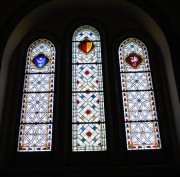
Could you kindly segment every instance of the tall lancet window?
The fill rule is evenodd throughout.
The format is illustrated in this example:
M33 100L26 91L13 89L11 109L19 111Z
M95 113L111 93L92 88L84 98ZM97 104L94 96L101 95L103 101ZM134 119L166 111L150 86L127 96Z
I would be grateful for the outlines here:
M35 41L30 45L27 51L24 82L23 89L22 104L20 121L19 132L18 147L18 151L20 152L29 151L27 152L36 151L51 151L52 147L52 133L53 111L54 90L55 68L55 57L56 51L54 46L49 40L41 38Z
M97 30L90 26L84 25L79 28L74 32L72 40L72 151L103 151L107 149L106 144L106 138L105 117L104 102L103 83L102 66L101 45L100 36Z
M122 93L124 113L125 128L126 134L127 149L130 150L161 149L161 145L157 114L154 91L148 53L147 49L144 43L138 39L134 38L128 38L121 43L119 49L119 54L120 72Z

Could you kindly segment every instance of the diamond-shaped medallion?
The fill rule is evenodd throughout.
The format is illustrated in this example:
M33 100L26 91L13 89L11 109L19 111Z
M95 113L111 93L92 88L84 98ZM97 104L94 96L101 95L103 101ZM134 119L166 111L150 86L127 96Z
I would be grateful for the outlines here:
M136 68L141 64L143 60L141 56L135 53L131 53L125 60L131 67Z
M44 54L40 54L36 56L35 56L33 60L32 61L37 68L42 69L49 61L48 56L47 58Z

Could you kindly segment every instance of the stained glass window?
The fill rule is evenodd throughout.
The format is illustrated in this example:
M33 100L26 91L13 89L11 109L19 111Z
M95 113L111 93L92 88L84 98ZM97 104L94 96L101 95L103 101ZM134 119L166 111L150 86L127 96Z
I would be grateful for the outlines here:
M162 149L161 144L157 113L154 93L150 66L148 53L147 48L143 42L138 39L134 38L128 38L121 43L119 49L120 76L121 80L122 96L123 100L124 116L126 136L127 148L128 150L155 149Z
M19 130L18 147L17 151L21 152L28 151L26 152L37 151L51 151L52 145L52 131L53 113L54 91L55 67L55 48L53 44L48 40L43 38L35 41L29 46L27 53L26 61L24 82L23 89L22 103Z
M72 151L103 151L107 149L106 144L106 135L104 103L103 82L102 70L102 66L101 47L100 36L96 29L88 25L84 25L76 30L73 36L72 43L72 146Z

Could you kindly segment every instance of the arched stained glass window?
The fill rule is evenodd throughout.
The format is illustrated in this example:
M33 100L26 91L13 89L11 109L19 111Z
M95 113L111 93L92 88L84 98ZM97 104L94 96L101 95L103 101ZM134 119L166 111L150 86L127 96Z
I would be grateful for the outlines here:
M54 89L55 67L55 48L53 44L48 40L42 38L35 41L29 46L27 53L26 61L24 82L23 89L22 104L20 122L19 130L18 149L19 152L28 151L50 151L52 147L52 131L53 111Z
M77 29L73 35L72 44L72 137L73 151L103 151L107 149L106 144L106 131L105 124L104 101L103 85L102 66L101 47L100 36L96 29L88 25L84 25Z
M138 39L134 38L128 38L121 43L119 49L119 54L120 72L122 92L125 125L127 148L128 150L155 149L160 149L161 147L160 135L155 100L150 66L149 62L149 58L147 49L144 43Z

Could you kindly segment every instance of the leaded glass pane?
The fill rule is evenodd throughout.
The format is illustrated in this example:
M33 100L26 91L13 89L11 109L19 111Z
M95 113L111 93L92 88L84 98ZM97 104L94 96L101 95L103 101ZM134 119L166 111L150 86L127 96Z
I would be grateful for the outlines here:
M104 107L103 79L102 72L102 66L101 49L100 36L98 32L92 26L84 25L76 30L73 36L72 47L72 124L72 134L73 138L72 142L73 144L72 151L103 151L107 149L106 144L105 118Z
M143 73L145 72L141 73L136 72L134 73L122 73L121 76L121 83L122 89L123 91L128 90L151 90L153 88L151 78L151 73L149 72Z
M119 52L120 72L122 93L124 113L124 116L126 131L127 150L156 149L160 149L161 147L160 135L158 123L158 118L156 108L155 99L152 80L151 72L149 62L148 52L146 47L143 42L135 38L129 38L122 42L119 48Z
M53 57L51 61L50 61L42 68L37 69L37 66L33 65L35 64L29 59L31 58L28 58L26 64L27 62L26 67L26 73L54 73L55 71L55 57Z
M25 72L28 73L54 73L55 71L55 48L53 44L49 41L45 39L39 39L32 43L28 49L27 54L26 63L26 67Z
M77 64L79 65L74 65L72 66L73 78L73 91L98 91L103 90L102 72L102 64Z
M51 122L52 120L53 104L53 100L54 94L52 93L26 93L28 94L23 94L22 104L21 115L21 123L30 123Z
M100 36L97 30L91 26L87 25L83 25L85 26L82 26L75 31L73 37L73 39L71 40L76 41L84 41L82 40L86 37L91 41L100 41Z
M157 149L161 148L161 144L160 140L159 131L158 122L154 121L155 122L137 122L125 123L126 134L127 144L128 150L133 150L150 149Z
M125 121L134 121L153 120L157 120L156 105L155 107L154 95L152 91L139 91L137 92L122 92L123 99L124 105L124 115Z
M54 95L55 63L55 48L53 44L49 41L45 39L38 39L32 43L28 49L27 53L25 71L24 83L23 90L22 103L19 132L18 149L19 152L28 151L28 152L35 151L50 151L52 147L52 132L53 112Z
M98 123L94 124L73 124L73 150L76 151L102 151L106 150L106 136L105 125L104 123L100 124L96 124Z
M121 45L120 44L119 53L119 58L120 68L120 72L130 72L145 71L150 71L150 69L148 53L146 46L139 40L135 38L128 38L127 40L123 41Z
M19 151L47 151L51 150L52 134L52 124L22 124L20 125L19 136Z
M101 62L102 58L101 60L101 47L100 42L96 41L92 42L92 41L90 42L92 43L84 41L86 42L83 43L85 43L83 47L80 42L73 42L73 47L72 52L73 58L72 63L92 63ZM91 50L89 47L90 53L88 53L88 55L80 50L82 50L82 49L86 51L88 48L86 50L86 48L88 44L90 48L91 46Z
M82 92L84 93L73 93L73 109L72 107L73 115L73 121L74 123L83 122L103 122L105 121L104 114L104 97L102 92L94 92L86 93Z
M24 92L46 92L50 90L50 91L54 91L54 74L26 74L25 77Z

